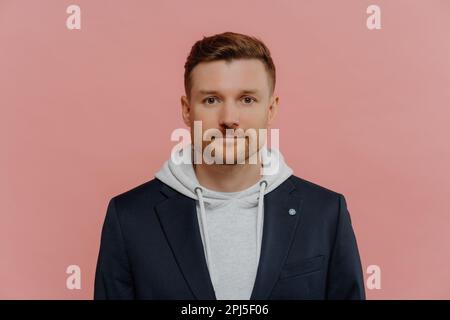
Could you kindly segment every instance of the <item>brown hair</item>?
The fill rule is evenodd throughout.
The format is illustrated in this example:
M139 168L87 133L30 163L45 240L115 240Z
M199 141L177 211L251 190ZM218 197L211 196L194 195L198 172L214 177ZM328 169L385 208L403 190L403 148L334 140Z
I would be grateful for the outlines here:
M191 80L191 72L198 63L220 60L230 61L234 59L258 59L263 62L271 80L271 86L272 94L275 87L276 77L276 70L269 50L263 42L257 38L241 34L229 32L219 34L208 37L205 37L194 44L184 66L185 70L184 77L184 84L187 97L190 97L190 92L192 87Z

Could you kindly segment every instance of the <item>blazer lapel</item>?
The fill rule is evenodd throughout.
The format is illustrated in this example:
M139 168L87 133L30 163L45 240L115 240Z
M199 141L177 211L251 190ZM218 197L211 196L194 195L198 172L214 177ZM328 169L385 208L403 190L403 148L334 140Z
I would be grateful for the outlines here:
M302 199L298 190L296 190L295 185L288 179L276 189L266 195L264 199L264 213L263 232L260 259L254 286L250 300L267 300L278 279L283 264L287 255L301 216ZM289 214L289 209L294 209L297 213L293 215Z
M169 198L164 201L155 207L161 225L171 248L186 280L196 298L202 300L214 300L216 299L209 272L207 266L198 223L195 200L179 194L164 184L160 191Z

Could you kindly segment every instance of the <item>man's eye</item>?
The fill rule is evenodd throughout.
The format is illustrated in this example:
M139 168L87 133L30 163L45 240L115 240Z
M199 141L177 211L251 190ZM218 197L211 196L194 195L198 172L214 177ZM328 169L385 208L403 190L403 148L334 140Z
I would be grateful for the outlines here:
M204 103L208 104L212 104L216 101L216 97L206 97L208 98L204 99Z
M252 97L245 97L243 98L244 104L250 104L255 101L257 100Z

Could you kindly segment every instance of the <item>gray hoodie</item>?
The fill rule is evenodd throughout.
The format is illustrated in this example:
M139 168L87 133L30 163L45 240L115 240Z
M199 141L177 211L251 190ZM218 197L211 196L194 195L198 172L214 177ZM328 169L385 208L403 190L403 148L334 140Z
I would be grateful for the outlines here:
M236 192L219 192L208 189L199 184L192 164L192 147L191 143L172 155L155 175L159 180L187 197L197 200L197 214L207 265L215 292L216 298L220 300L231 299L241 300L250 299L257 271L261 248L264 212L264 195L272 191L285 181L294 172L286 164L283 157L279 151L263 147L261 154L262 164L278 168L275 172L264 174L259 182L244 190ZM191 159L188 163L182 163L181 159Z

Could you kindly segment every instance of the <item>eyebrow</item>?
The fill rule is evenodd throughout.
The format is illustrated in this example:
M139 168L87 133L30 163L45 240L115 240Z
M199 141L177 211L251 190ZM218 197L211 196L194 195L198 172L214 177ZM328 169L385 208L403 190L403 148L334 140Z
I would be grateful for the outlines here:
M221 93L215 90L199 90L199 93L202 95L215 94L219 94ZM240 94L257 94L260 92L256 89L247 89L249 90L244 90L240 91Z

